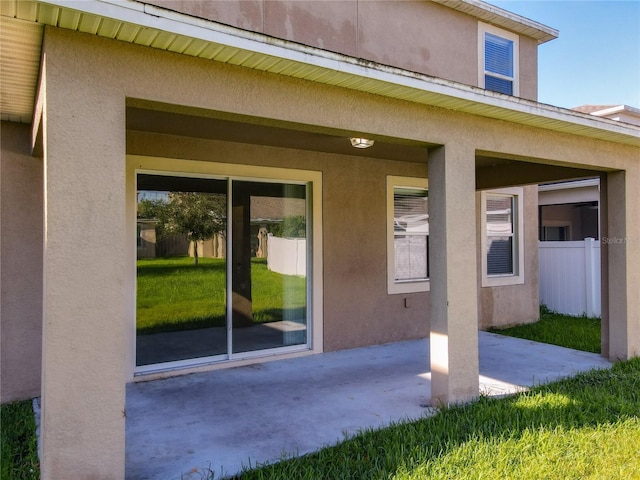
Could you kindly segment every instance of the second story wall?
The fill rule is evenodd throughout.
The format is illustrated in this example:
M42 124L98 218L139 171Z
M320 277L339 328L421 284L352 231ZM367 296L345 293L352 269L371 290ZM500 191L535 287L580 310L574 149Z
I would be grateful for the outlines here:
M478 72L482 65L479 61L478 19L473 16L427 0L382 0L376 1L354 0L235 0L222 1L200 0L146 0L144 2L179 12L306 45L469 85L481 86ZM518 34L518 97L537 100L537 40Z
M520 92L518 96L528 99L537 101L538 97L538 44L536 40L529 37L519 36L520 46L519 44L520 56L519 64L520 72L519 77L520 85Z

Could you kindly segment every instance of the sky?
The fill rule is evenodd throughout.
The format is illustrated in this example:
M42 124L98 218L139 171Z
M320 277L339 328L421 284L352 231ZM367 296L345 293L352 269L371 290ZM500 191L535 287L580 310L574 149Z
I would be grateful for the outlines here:
M615 105L624 104L640 109L640 0L484 0L489 3L558 30L560 37L538 46L539 80L538 101L557 106L570 108L586 104L603 105Z

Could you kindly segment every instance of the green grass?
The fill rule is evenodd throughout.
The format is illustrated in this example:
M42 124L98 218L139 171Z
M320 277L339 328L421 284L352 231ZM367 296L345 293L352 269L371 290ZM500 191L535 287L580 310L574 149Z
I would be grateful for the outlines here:
M591 318L584 316L579 317L561 314L549 310L543 305L540 310L540 320L535 323L507 328L493 328L488 330L491 332L541 342L594 353L601 353L601 320L597 318Z
M390 479L407 480L440 479L472 480L481 479L640 479L640 359L615 364L611 370L594 371L502 399L481 398L471 404L451 407L423 420L399 424L377 431L366 431L336 446L327 448L315 453L243 473L236 478L245 480L294 479Z
M163 331L182 330L225 325L226 264L224 259L200 258L199 265L195 266L191 257L176 257L138 260L137 265L137 331L141 334ZM261 323L281 320L290 314L304 315L306 302L305 278L279 274L268 270L265 259L253 258L251 268L253 321Z
M0 480L34 480L39 478L39 463L37 451L36 429L31 400L7 404L0 406Z

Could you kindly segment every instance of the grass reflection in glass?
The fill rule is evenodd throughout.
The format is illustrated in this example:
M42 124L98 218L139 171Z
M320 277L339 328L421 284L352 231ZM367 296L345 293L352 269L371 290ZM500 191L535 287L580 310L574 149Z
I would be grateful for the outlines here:
M226 264L225 259L201 258L198 266L193 265L193 259L189 257L176 257L137 260L137 333L142 334L211 327L223 327L225 323L226 304L225 300ZM279 274L268 270L265 259L253 258L251 266L253 319L254 323L264 323L281 320L293 314L299 318L304 318L306 307L306 278Z

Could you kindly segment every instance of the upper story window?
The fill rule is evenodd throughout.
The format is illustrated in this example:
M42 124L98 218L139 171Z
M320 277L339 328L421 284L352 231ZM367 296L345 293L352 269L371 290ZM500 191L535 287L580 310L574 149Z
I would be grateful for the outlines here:
M388 253L387 257L388 277L388 293L392 294L428 291L429 267L428 261L429 239L429 224L427 179L422 178L387 176L387 231Z
M487 24L479 23L478 29L479 35L478 41L479 51L479 86L488 90L515 96L519 95L518 78L518 63L519 40L517 35Z

